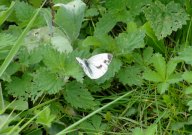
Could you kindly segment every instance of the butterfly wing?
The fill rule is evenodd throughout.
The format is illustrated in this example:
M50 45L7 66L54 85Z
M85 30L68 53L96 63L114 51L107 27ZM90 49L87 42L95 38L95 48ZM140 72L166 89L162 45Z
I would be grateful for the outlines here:
M97 79L104 75L107 72L108 68L108 64L109 65L111 61L113 56L112 55L112 54L107 53L103 53L101 54L95 55L88 59L87 61L89 68L91 72L89 75L87 74L91 79Z

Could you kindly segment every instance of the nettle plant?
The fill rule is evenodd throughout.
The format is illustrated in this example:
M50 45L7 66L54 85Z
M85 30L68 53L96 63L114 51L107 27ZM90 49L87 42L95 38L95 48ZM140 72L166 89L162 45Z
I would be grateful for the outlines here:
M44 1L38 1L28 0L28 3L22 1L12 2L10 6L5 7L11 3L4 1L0 2L0 23L2 27L0 35L0 55L2 65L0 69L2 91L4 98L2 102L0 122L2 124L0 133L14 134L25 133L40 133L45 132L52 134L61 131L59 134L64 134L69 130L64 128L79 120L83 120L74 126L78 126L79 132L89 132L100 133L113 131L125 133L129 132L135 134L144 134L148 133L152 134L165 132L181 132L178 130L189 130L185 127L190 124L191 119L190 114L192 107L191 87L192 79L191 65L192 63L192 47L190 46L191 36L191 22L188 22L191 14L190 1L186 0L185 2L177 0L173 1L131 0L108 0L103 3L99 1L85 1L86 4L80 0L69 1L65 0L53 0L54 5L47 3L51 8L45 7L38 8ZM76 60L76 57L87 58L96 54L105 52L113 54L113 59L106 74L97 80L92 80L86 76L82 69ZM86 121L79 118L94 111L95 112L111 100L116 100L115 105L102 113L95 115ZM126 117L133 117L138 122L133 123L119 119L115 123L112 119L118 115ZM115 99L131 91L133 91L129 98L121 101ZM187 115L184 120L184 116L176 116L186 113ZM11 109L11 114L7 114ZM119 125L124 125L121 129ZM139 116L142 112L143 117Z

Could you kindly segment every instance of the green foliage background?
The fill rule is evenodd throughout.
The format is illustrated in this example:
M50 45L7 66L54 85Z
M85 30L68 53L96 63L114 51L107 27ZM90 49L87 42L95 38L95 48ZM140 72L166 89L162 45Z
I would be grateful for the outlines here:
M72 1L68 0L50 0L45 2L42 0L15 1L9 0L0 0L0 77L1 81L0 96L0 134L38 134L55 134L59 135L68 133L69 134L132 134L136 135L155 134L192 134L191 128L192 120L191 112L192 108L192 66L192 48L191 44L192 40L191 22L192 8L192 2L188 0L86 0L76 0ZM88 58L99 53L105 53L107 52L113 54L113 59L106 74L102 77L96 80L92 80L87 77L74 57Z

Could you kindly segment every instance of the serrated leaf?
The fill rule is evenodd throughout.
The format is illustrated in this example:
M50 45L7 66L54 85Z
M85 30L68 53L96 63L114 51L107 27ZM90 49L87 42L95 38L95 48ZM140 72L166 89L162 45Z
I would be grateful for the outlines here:
M84 86L82 84L75 81L72 81L66 84L66 88L64 92L64 97L66 101L76 108L91 109L95 109L93 108L97 105L96 104L93 97L92 96L88 90L84 88Z
M130 66L125 68L124 68L120 70L117 76L119 79L119 81L123 83L124 85L127 84L130 86L134 85L141 86L142 84L142 79L140 75L141 71L141 69L139 67L135 66Z
M190 83L192 83L192 71L185 71L182 76L182 78L186 81Z
M106 74L100 78L95 81L100 84L105 82L105 81L110 79L111 78L115 76L115 75L120 69L122 65L122 63L120 59L114 58L113 57L111 64L109 65L108 70Z
M123 33L119 34L119 35L116 39L117 45L121 52L122 53L129 53L135 49L138 48L143 48L144 46L144 42L145 32L141 30L139 30L129 33Z
M81 0L75 0L67 4L62 4L60 3L55 5L55 7L59 6L60 8L57 12L55 16L55 21L64 31L70 39L72 41L74 41L78 36L80 31L81 25L83 21L84 13L86 6Z
M10 34L4 33L0 33L0 40L1 42L0 46L0 50L4 50L3 49L11 46L15 43L16 39L16 37Z
M182 25L185 25L187 20L189 19L187 14L183 8L178 3L174 3L173 1L170 2L166 5L163 4L159 1L155 1L155 3L153 4L148 5L144 12L145 12L146 19L151 23L152 27L155 32L156 35L158 39L162 39L168 35L169 35L174 31L179 30L177 29L182 28Z
M111 10L115 11L115 12L123 9L126 8L127 4L127 0L107 0L105 5L107 5L105 6L109 9L107 10Z
M60 78L59 77L57 74L49 72L49 71L45 69L41 69L37 71L34 76L33 82L35 86L34 86L37 90L49 93L50 94L55 94L59 92L62 88L63 84L64 86L64 81Z
M164 57L163 58L161 54L155 54L152 58L153 65L155 69L161 77L163 79L167 78L166 77L165 74L166 76L166 63Z
M12 76L12 80L11 82L7 84L6 89L8 89L8 93L14 96L15 97L29 98L28 97L29 95L28 94L29 90L30 92L32 88L32 82L31 84L32 78L30 75L26 74L25 74L21 77L23 78L13 77Z

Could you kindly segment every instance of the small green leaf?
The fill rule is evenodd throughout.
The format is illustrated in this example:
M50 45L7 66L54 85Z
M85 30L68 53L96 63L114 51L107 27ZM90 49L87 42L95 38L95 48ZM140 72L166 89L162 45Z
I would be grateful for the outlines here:
M182 76L182 78L186 81L190 83L192 83L192 71L185 71Z
M72 81L66 84L66 88L64 92L64 97L66 101L76 108L91 109L95 109L93 108L97 105L96 104L93 97L92 96L88 90L84 88L84 86L82 84L75 81Z
M189 105L188 111L191 111L192 109L192 100L190 100L187 104L188 107Z
M180 53L179 51L179 57L178 55L177 59L185 61L187 64L191 64L192 66L192 58L191 60L192 56L192 52L191 54L192 50L192 47L190 46L185 48L184 47L184 51L183 49Z
M145 134L148 135L155 135L157 130L157 124L151 124L151 125L146 128L148 129L145 129Z
M185 88L185 94L192 94L192 86L188 86L190 87Z
M157 89L160 94L166 93L164 92L167 91L169 87L169 83L163 82L161 84L160 82L157 86Z
M166 75L166 63L164 57L161 57L163 56L159 54L155 54L152 59L153 65L158 74L160 75L162 79L165 79Z
M39 114L36 121L38 123L46 126L50 128L51 127L51 123L53 122L56 117L55 115L51 114L50 108L48 106L44 111Z

